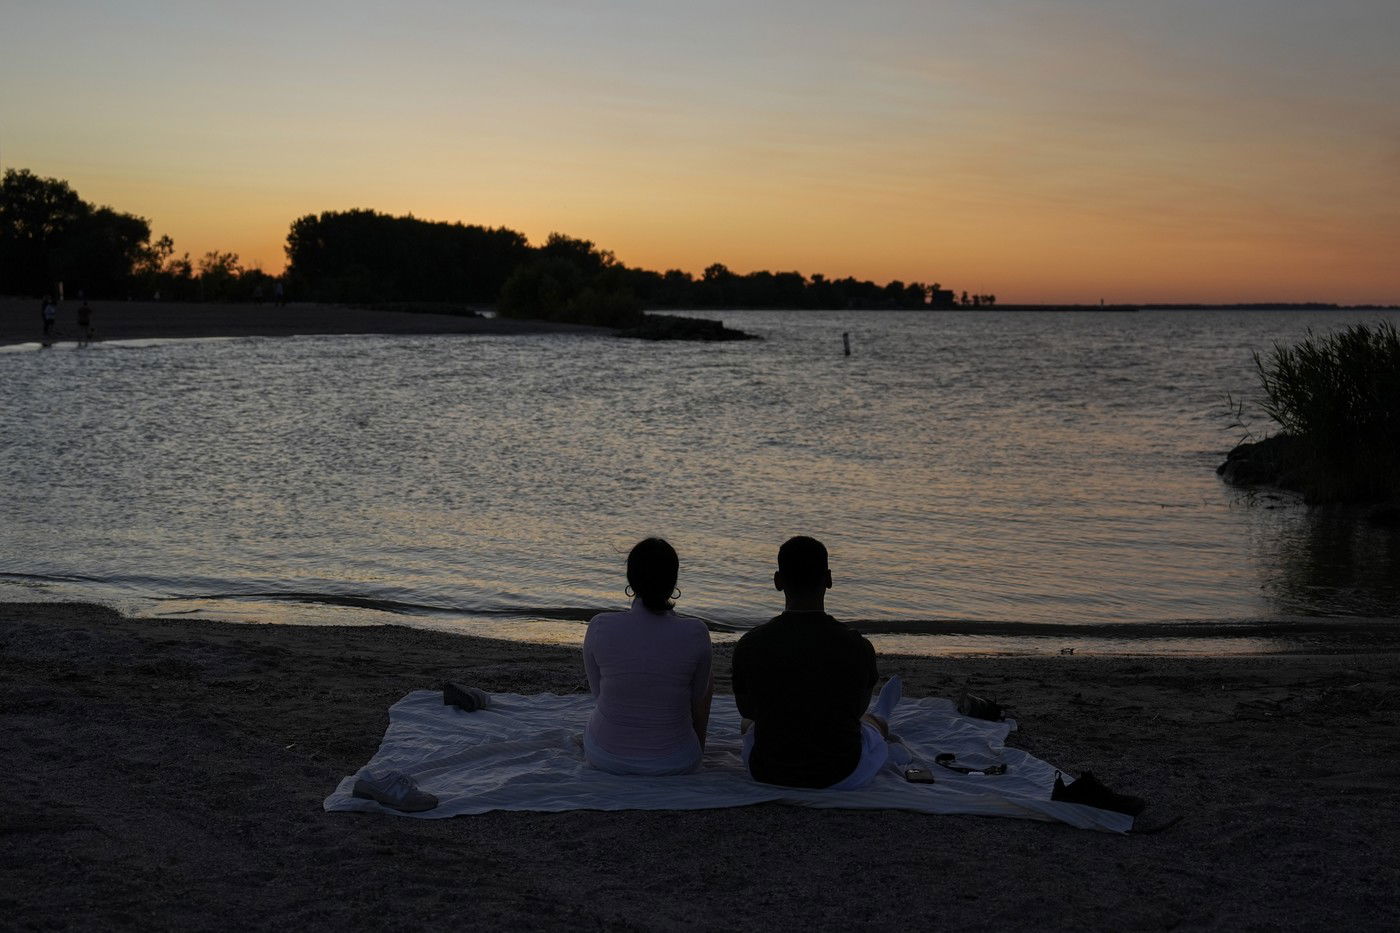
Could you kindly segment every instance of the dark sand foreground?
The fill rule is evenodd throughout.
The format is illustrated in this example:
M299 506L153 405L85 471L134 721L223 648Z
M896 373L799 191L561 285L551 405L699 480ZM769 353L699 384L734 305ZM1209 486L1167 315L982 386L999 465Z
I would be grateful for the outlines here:
M1160 660L1087 658L947 659L881 658L882 673L903 673L909 695L952 695L965 683L1013 705L1022 725L1012 742L1070 770L1091 768L1108 782L1152 799L1144 823L1182 814L1182 822L1156 835L1114 836L1019 820L800 809L774 805L706 812L497 814L432 821L322 812L323 796L371 756L387 723L386 708L406 692L457 677L494 691L569 692L584 688L578 652L389 627L314 628L130 619L90 605L0 604L0 727L6 753L0 772L0 925L6 928L619 929L699 927L709 929L1236 929L1400 927L1400 699L1397 654ZM727 693L729 653L721 649L716 668Z
M93 326L98 340L211 337L278 336L326 334L508 334L569 333L610 334L606 329L570 324L409 312L381 311L337 305L294 303L281 308L268 304L93 301ZM0 299L0 345L40 341L43 331L38 299ZM57 343L77 340L77 301L70 300L60 304L54 330Z

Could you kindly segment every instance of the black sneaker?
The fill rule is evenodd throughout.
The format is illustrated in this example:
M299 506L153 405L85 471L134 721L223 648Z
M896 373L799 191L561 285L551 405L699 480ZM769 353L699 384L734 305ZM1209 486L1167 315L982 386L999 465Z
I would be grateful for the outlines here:
M488 708L490 704L489 695L480 689L449 682L443 688L443 699L444 705L452 705L464 711L471 712Z
M1146 808L1146 801L1136 796L1115 793L1096 779L1091 772L1085 771L1079 778L1069 785L1064 784L1060 772L1057 771L1051 796L1051 800L1075 803L1136 816Z
M1003 721L1005 717L1005 710L994 701L975 696L965 691L960 698L957 707L958 712L963 716L996 722Z

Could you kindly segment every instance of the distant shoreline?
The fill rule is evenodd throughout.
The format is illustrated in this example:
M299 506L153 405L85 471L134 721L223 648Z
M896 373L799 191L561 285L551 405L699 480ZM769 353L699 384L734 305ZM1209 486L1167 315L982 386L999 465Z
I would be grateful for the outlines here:
M660 313L691 311L748 313L762 311L792 312L799 313L849 310L858 313L889 311L914 314L932 312L1107 312L1130 313L1145 311L1400 311L1400 305L1343 305L1316 303L1271 304L1265 303L1209 304L1028 304L997 303L992 305L914 308L863 308L841 309L819 308L736 308L726 307L675 309L650 307L649 311Z
M92 301L93 327L98 341L135 339L317 335L430 335L453 334L515 335L543 334L612 335L612 329L541 321L465 316L454 314L380 310L342 305L293 303L280 307L270 304L131 301ZM0 298L0 346L41 342L42 336L39 300L22 298ZM54 337L56 343L78 342L76 315L80 302L70 299L59 305Z
M459 313L381 309L337 304L293 303L280 307L270 304L92 300L93 320L96 340L321 335L500 335L571 334L583 336L615 336L613 328L545 321L463 315ZM1397 311L1400 306L1300 304L1158 305L999 304L938 309L850 309L857 314L886 310L908 313L947 312L1020 312L1024 313L1178 311ZM42 337L39 300L27 298L0 298L0 346L39 343ZM54 343L78 342L76 319L78 301L70 299L59 305ZM804 313L834 309L777 308L656 308L648 312L674 316L696 311L738 314L761 312Z

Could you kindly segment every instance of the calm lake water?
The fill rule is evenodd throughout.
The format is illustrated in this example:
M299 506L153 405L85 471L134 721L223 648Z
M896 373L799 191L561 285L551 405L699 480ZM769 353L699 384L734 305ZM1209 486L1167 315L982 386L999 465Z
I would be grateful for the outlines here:
M1245 431L1230 427L1225 395L1258 401L1251 351L1385 313L1208 312L1064 313L739 312L714 315L766 339L732 344L652 344L593 337L324 337L148 342L0 352L0 599L95 598L134 612L299 622L387 621L530 639L576 641L590 612L624 604L622 566L627 548L644 535L665 535L682 554L681 609L737 630L770 617L781 604L770 579L777 545L794 532L822 537L833 554L832 612L872 623L883 651L1186 651L1287 650L1395 637L1397 626L1356 621L1400 616L1400 536L1285 499L1244 496L1220 483L1213 469ZM850 332L854 355L843 357L841 333ZM1252 414L1257 434L1272 425Z

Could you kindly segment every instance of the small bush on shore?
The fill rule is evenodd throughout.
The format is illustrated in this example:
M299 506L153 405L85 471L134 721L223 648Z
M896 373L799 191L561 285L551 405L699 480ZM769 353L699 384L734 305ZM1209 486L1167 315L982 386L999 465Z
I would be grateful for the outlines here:
M517 269L505 283L498 304L498 313L505 317L527 318L610 327L629 327L638 325L642 317L641 306L631 291L608 282L605 275L597 274L590 279L575 263L561 258L549 257Z
M1289 469L1308 501L1316 502L1395 500L1400 492L1400 331L1389 321L1370 326L1359 324L1330 335L1318 337L1311 332L1295 346L1276 345L1269 355L1254 354L1265 398L1262 408L1282 427L1282 434L1292 438Z

